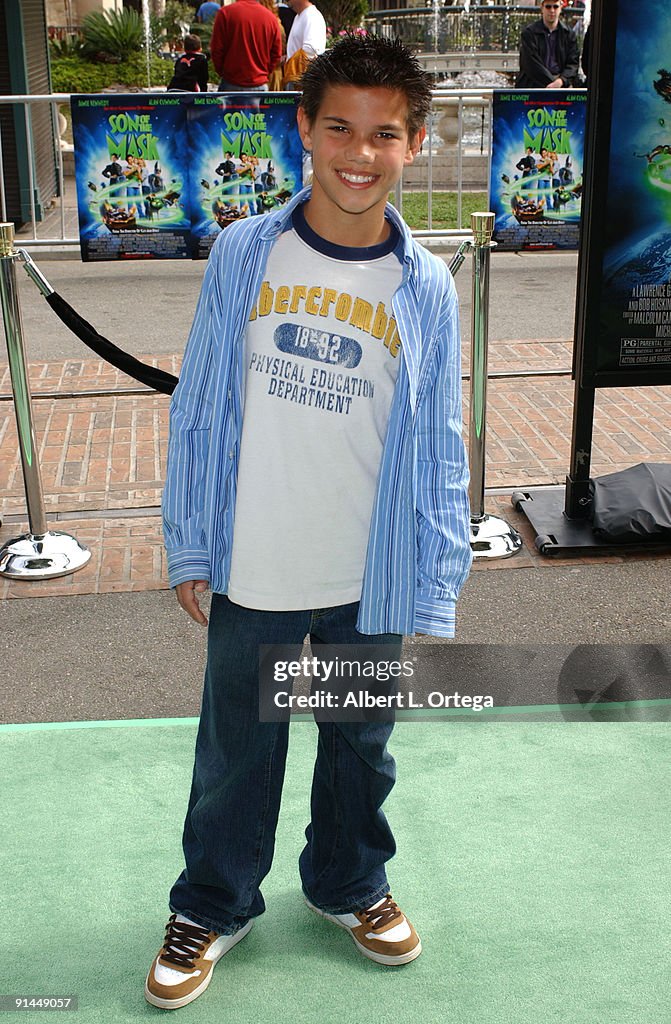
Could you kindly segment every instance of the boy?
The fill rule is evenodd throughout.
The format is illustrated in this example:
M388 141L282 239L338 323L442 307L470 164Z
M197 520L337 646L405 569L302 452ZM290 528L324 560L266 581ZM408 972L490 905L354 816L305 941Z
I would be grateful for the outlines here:
M229 226L213 247L173 404L164 515L170 577L181 607L199 623L207 623L197 601L209 582L213 591L205 684L191 793L183 840L187 867L171 890L165 942L149 972L144 995L153 1005L169 1008L185 1005L207 988L215 962L243 937L265 908L259 885L270 869L288 739L288 723L259 722L259 644L301 644L307 632L314 652L339 644L381 644L392 660L400 655L402 634L454 635L454 602L470 566L466 467L461 436L460 365L455 289L444 263L418 246L386 197L420 147L431 99L429 81L410 52L397 42L371 37L348 37L309 64L297 118L303 144L312 153L313 183L279 211ZM304 897L312 910L349 931L362 955L386 965L405 964L421 953L420 939L389 893L384 864L395 854L394 839L381 807L394 782L394 762L386 747L392 724L335 722L320 721L307 841L299 862Z
M175 63L174 73L167 87L168 91L208 92L208 85L209 70L207 56L201 51L201 42L199 36L195 34L187 34L184 38L184 52Z

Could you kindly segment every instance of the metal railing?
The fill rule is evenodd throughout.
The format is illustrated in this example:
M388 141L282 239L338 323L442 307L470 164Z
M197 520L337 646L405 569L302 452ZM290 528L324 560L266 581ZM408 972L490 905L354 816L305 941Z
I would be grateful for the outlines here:
M523 28L539 17L538 8L511 4L456 6L446 7L436 3L432 6L390 9L370 11L365 20L366 28L390 38L399 38L407 45L422 52L447 54L459 52L518 53L519 38ZM582 10L568 10L563 17L564 22L575 29L580 39L583 33Z
M487 191L488 187L492 119L491 114L493 89L449 89L445 88L433 91L431 114L427 122L426 153L426 184L422 183L419 188L413 187L414 179L423 172L423 154L408 170L396 190L395 204L402 214L404 192L427 192L427 228L413 229L413 236L421 238L453 238L457 240L470 236L470 220L464 228L463 201L465 186L465 166L467 160L479 159L481 179L477 184L482 191ZM456 228L438 229L433 227L435 194L442 191L456 193ZM440 152L448 156L454 155L454 169L442 174L438 171ZM439 133L444 130L441 115L448 116L454 131L454 139L443 139ZM473 146L469 148L466 143L467 117L468 113L476 113L475 121L470 126L474 133ZM474 185L471 177L469 188Z
M414 229L415 237L453 238L460 240L470 235L470 225L463 212L463 195L469 190L487 191L489 156L491 145L491 89L448 89L444 87L434 91L432 109L422 153L408 169L396 193L396 204L402 212L404 194L426 195L427 218L425 227ZM42 249L46 246L79 247L79 238L76 232L76 193L73 176L65 174L63 150L57 143L56 192L55 196L40 196L37 202L32 112L38 104L50 106L55 136L58 140L59 106L69 104L70 94L0 96L0 106L10 105L17 110L25 128L27 143L28 190L30 197L30 218L17 232L17 243L26 248ZM434 197L436 192L456 192L456 224L450 228L434 228ZM3 140L0 135L0 216L3 221L10 220L4 184L6 163ZM38 221L38 207L49 208L46 216ZM445 137L446 126L449 130L449 137Z
M30 222L31 234L26 236L23 231L21 240L24 245L33 245L44 244L44 238L40 239L38 235L37 202L35 175L35 149L32 114L33 106L46 104L50 107L54 137L56 141L56 196L41 196L41 205L59 210L61 238L49 239L50 244L79 245L79 239L74 237L68 238L66 233L65 178L62 148L58 142L60 138L59 121L59 105L70 103L70 94L52 94L50 95L38 95L0 96L0 107L21 108L26 137L26 160L28 175L29 202L31 215ZM8 220L6 189L4 142L0 131L0 214L3 222Z

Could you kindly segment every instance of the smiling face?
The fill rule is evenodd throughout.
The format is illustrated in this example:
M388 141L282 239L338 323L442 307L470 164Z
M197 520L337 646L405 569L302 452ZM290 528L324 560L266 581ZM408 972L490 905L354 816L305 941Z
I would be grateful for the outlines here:
M541 14L543 22L546 28L551 31L555 30L559 24L561 12L563 7L559 0L543 0L541 7Z
M309 121L303 109L298 108L298 123L303 145L312 152L313 176L311 197L305 208L307 222L321 236L337 244L356 246L372 245L383 239L387 232L384 219L384 210L390 190L396 185L404 166L412 162L425 133L423 128L413 140L409 139L407 126L408 104L403 92L379 87L367 88L349 85L328 86L313 122Z

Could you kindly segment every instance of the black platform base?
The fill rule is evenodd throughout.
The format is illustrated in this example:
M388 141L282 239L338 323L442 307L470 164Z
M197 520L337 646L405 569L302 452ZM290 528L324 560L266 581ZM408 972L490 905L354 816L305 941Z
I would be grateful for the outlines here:
M536 534L535 545L540 553L549 557L585 553L587 548L596 553L609 553L626 551L667 551L671 549L669 541L657 541L617 544L610 540L606 541L595 534L589 520L570 520L564 514L565 492L563 488L520 490L512 492L511 501L514 507L528 519Z

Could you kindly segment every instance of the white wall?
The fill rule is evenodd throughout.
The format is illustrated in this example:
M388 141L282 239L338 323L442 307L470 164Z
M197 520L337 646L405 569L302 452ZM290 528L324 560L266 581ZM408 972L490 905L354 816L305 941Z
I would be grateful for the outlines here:
M46 5L46 13L47 25L51 25L61 27L67 27L78 22L75 9L76 5L76 0L47 0Z
M76 10L77 17L76 19L80 24L86 14L94 11L110 11L121 12L123 8L123 4L122 0L72 0L72 5Z
M63 26L70 24L79 25L86 14L95 11L107 10L120 12L123 8L123 0L46 0L46 16L48 25ZM165 0L149 0L150 11L159 16L165 12Z

